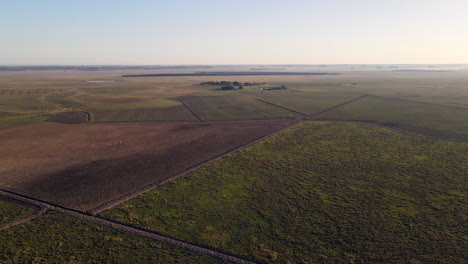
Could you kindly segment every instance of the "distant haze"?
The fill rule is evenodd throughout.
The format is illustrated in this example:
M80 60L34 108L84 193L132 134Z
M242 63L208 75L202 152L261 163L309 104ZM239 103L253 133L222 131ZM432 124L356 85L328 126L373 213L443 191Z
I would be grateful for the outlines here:
M364 0L240 0L236 1L218 0L177 0L169 1L147 0L82 0L78 1L48 0L39 1L16 0L2 2L0 10L0 65L13 65L114 64L136 65L189 64L385 64L410 63L432 64L447 63L468 63L468 0L398 0L386 1Z

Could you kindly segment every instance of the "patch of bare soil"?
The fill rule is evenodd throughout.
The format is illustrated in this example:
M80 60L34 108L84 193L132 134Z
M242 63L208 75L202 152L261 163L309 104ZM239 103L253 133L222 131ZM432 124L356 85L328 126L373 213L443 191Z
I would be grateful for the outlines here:
M80 210L87 210L146 185L160 180L219 154L242 145L256 138L269 134L290 124L292 120L276 120L272 121L221 123L142 123L120 124L71 125L47 123L0 129L0 187L60 205Z

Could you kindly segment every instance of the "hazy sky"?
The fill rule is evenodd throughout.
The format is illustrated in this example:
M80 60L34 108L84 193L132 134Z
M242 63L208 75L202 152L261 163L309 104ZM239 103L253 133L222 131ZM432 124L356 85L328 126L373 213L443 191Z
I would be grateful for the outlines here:
M78 0L74 1L62 0L0 0L0 65L11 64L336 64L353 63L357 64L390 63L468 63L468 0L235 0L163 0Z

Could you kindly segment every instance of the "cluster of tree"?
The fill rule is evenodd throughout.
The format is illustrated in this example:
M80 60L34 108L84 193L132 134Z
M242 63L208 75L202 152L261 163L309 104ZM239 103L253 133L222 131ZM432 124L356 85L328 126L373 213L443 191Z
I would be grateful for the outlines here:
M261 90L278 90L289 89L284 85L282 85L278 87L269 87L261 88Z
M237 88L233 86L223 86L218 89L220 90L230 90L243 89L243 86L238 86L238 88Z
M250 86L263 85L267 83L263 82L240 82L236 81L232 82L228 81L209 81L207 82L202 82L199 84L204 85L223 86L227 86L225 87L232 86L239 86L237 87L244 86Z

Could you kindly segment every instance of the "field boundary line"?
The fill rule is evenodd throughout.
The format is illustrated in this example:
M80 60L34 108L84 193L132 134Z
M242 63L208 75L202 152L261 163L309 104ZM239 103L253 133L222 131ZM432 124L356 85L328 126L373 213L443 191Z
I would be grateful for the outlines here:
M178 100L185 106L187 110L191 112L200 122L205 122L189 107L187 106L189 105L185 105L187 104L183 101L181 97L177 97Z
M19 201L40 207L41 214L35 218L43 215L48 210L52 210L83 220L95 223L96 224L106 226L119 231L125 232L155 240L202 254L211 256L223 260L239 264L257 264L257 262L238 256L233 255L211 248L195 244L152 231L118 222L91 215L75 210L66 208L61 206L57 206L44 201L9 191L0 189L0 195Z
M393 97L382 96L374 95L368 95L372 97L373 97L389 99L405 101L416 103L426 104L440 106L446 107L455 108L466 110L468 111L468 107L457 106L442 104L427 102L420 101L408 99Z
M18 219L12 221L6 224L2 225L0 225L0 231L2 231L13 227L27 222L38 218L45 214L47 212L48 208L44 206L40 205L42 206L38 206L37 210L33 213L25 217Z
M334 106L320 111L310 115L308 116L311 117L322 114L322 113L333 110L342 106L349 104L367 97L369 97L370 96L366 94L359 97Z
M80 110L84 112L85 112L87 116L87 120L86 123L89 124L93 122L93 116L91 112L86 110Z
M310 116L306 114L295 110L278 105L267 101L262 99L256 98L256 100L270 105L274 106L278 108L280 108L284 110L288 110L287 111L302 115L303 116L307 117Z
M299 120L288 125L271 133L255 138L239 146L229 150L223 152L208 159L198 163L188 168L173 174L157 182L147 185L129 193L118 198L102 204L93 209L86 211L92 215L97 215L120 204L138 196L173 181L178 179L200 168L210 164L232 154L263 140L267 139L286 130L303 122L305 120Z

